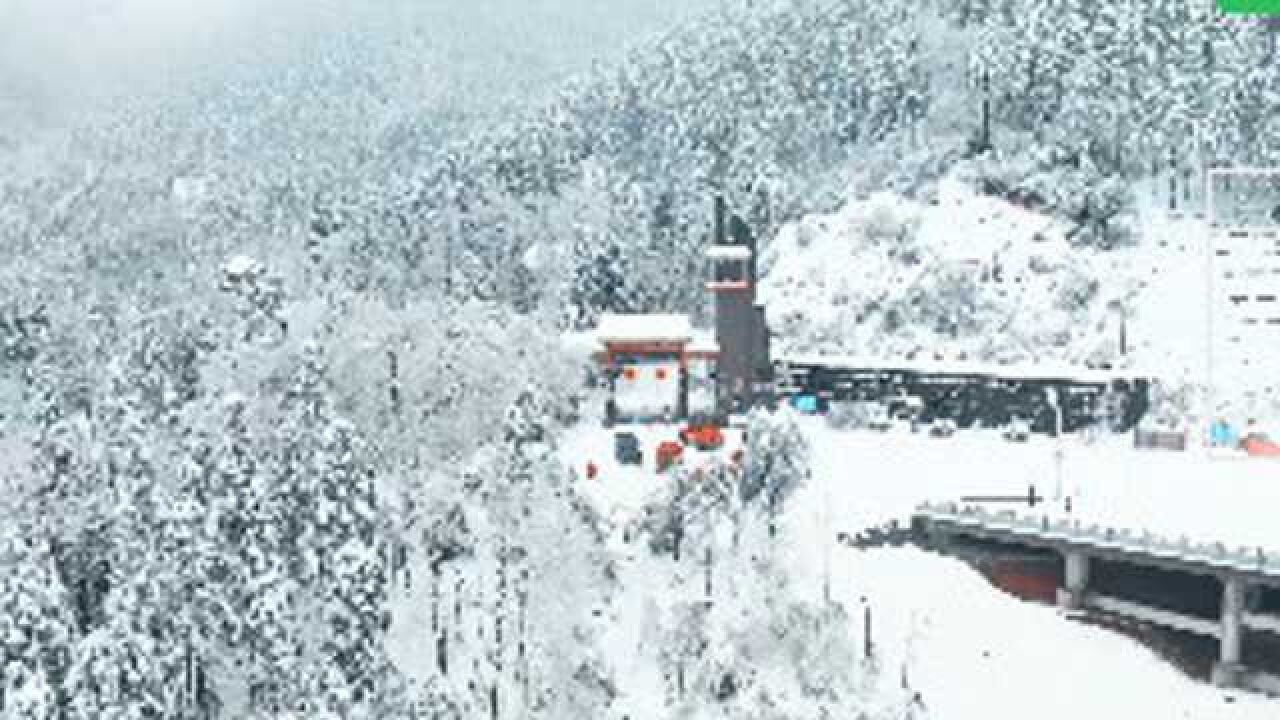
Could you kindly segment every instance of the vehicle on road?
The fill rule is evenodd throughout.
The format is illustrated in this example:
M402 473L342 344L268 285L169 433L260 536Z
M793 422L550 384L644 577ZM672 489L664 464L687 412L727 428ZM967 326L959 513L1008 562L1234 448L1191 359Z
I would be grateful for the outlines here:
M1025 442L1029 440L1030 432L1030 424L1025 420L1021 418L1013 418L1003 429L1002 436L1007 440L1013 442Z
M1280 457L1280 444L1269 433L1259 430L1253 430L1244 435L1240 442L1240 446L1249 456Z
M896 419L903 422L910 422L921 415L924 410L924 403L921 398L912 396L906 396L893 399L889 404L889 409L892 416Z
M895 421L888 408L881 404L877 404L868 408L866 426L873 430L881 432L886 432L894 426Z
M929 428L929 435L932 437L937 437L941 438L950 437L954 435L958 427L956 421L950 418L939 418L932 423Z
M916 397L897 397L892 399L869 405L866 414L866 426L874 431L885 432L897 428L917 431L920 426L920 420L923 409L923 401Z
M633 432L617 432L614 437L614 450L615 460L622 465L641 465L643 457L638 437Z
M673 441L663 441L657 447L655 453L655 461L657 472L664 472L668 469L682 460L683 452L683 447L680 443Z
M813 395L803 394L805 395L798 395L792 398L792 406L801 413L813 415L819 413L819 407L818 398Z
M724 445L724 435L722 431L717 425L710 423L691 424L680 430L679 436L682 443L693 446L702 451L716 450Z

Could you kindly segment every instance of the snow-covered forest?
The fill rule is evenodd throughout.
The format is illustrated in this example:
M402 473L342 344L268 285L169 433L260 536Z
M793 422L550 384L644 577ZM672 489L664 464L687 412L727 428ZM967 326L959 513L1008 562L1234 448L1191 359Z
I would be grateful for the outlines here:
M753 1L646 3L525 2L522 16L503 2L449 3L324 4L285 2L255 21L252 0L210 4L198 21L138 0L118 19L79 16L80 3L15 2L17 24L0 27L0 526L0 712L11 718L400 717L617 718L615 683L633 654L608 638L598 619L637 591L618 576L609 523L581 499L580 479L556 458L562 434L600 400L585 384L584 359L562 347L561 334L588 326L603 311L702 311L701 271L714 191L724 193L767 246L785 224L884 188L924 204L957 171L971 188L1055 217L1074 247L1105 253L1135 240L1133 186L1174 181L1173 204L1191 202L1190 178L1212 164L1280 164L1278 36L1256 21L1214 19L1200 0ZM629 718L698 717L725 709L740 718L853 717L866 710L850 650L831 639L852 611L786 596L785 568L764 553L732 555L744 617L718 616L692 597L652 617L653 667L672 668L661 697ZM688 491L656 496L642 549L668 559L673 531L699 552L770 542L771 518L808 471L785 418L754 417L746 469ZM745 681L772 633L796 628L768 674ZM405 597L424 599L430 629L405 630ZM104 54L57 52L96 31ZM829 640L795 673L786 658ZM70 23L75 32L26 33Z

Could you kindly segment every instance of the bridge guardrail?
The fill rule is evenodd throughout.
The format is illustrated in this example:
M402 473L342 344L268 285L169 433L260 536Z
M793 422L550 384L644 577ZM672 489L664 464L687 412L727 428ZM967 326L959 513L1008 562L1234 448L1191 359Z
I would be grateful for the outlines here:
M940 503L927 501L917 507L915 515L951 521L963 525L975 525L1022 534L1029 533L1049 539L1059 539L1071 543L1198 563L1220 568L1280 576L1280 554L1259 546L1230 548L1222 542L1194 542L1184 534L1175 539L1146 529L1138 531L1092 523L1085 525L1077 518L1054 517L1043 513L1027 514L1008 509L993 511L979 505L949 501Z

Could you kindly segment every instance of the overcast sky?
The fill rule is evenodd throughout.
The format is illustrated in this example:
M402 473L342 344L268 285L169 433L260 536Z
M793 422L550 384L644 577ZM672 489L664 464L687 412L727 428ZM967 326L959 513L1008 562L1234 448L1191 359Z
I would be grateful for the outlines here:
M718 6L723 0L0 0L0 127L55 128L103 103L103 98L169 92L198 76L216 79L234 64L267 74L306 62L330 43L349 42L353 36L375 44L395 60L398 73L411 66L437 86L463 90L460 96L476 104L540 95L567 74L590 67L593 58L608 61L617 57L629 44L669 28L687 14Z

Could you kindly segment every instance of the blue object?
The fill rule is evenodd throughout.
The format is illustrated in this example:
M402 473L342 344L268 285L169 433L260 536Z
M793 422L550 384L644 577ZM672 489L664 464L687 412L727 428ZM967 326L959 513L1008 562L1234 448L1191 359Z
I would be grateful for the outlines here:
M1210 441L1213 446L1222 447L1236 447L1239 443L1239 436L1231 426L1230 424L1222 420L1217 420L1212 423L1210 431Z
M792 404L794 408L803 413L810 414L815 414L818 410L818 405L817 398L812 395L797 395L792 398Z

